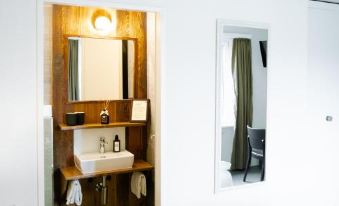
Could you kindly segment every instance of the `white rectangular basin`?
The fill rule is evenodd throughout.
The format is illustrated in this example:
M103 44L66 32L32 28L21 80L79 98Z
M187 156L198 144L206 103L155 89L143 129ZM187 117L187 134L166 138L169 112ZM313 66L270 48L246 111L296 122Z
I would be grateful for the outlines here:
M113 152L99 153L86 153L78 155L74 155L74 159L76 167L84 174L88 174L91 173L109 171L119 169L123 169L132 168L134 160L134 155L128 151L126 150L124 151L119 152L115 153Z

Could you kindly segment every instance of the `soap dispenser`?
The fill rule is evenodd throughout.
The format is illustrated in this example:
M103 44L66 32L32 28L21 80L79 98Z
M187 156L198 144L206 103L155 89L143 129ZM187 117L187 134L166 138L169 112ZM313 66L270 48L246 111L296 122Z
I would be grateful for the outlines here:
M115 135L115 139L113 143L113 152L120 152L120 141L118 135Z

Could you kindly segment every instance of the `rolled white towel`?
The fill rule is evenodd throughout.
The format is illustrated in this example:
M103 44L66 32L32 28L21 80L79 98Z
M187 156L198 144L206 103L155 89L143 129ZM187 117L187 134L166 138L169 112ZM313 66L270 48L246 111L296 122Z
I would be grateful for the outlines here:
M74 204L74 196L75 192L74 181L72 181L72 182L68 184L67 193L67 198L66 205L73 204Z
M82 194L80 182L77 180L76 184L75 182L76 186L75 200L75 204L79 206L82 204L82 199L83 195Z
M144 196L146 196L146 189L147 187L146 182L146 178L143 174L141 177L141 194Z
M67 196L66 205L73 204L75 203L76 205L80 206L82 202L82 195L80 182L77 180L73 180L68 186L67 192Z
M131 181L131 191L139 200L141 197L141 193L144 196L146 196L146 178L144 174L140 172L135 172L132 174Z

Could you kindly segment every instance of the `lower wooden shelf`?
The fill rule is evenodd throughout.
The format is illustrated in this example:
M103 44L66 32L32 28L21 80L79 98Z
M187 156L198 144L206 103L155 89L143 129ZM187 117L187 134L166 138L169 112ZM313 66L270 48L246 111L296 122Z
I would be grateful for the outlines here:
M115 122L107 124L93 123L80 125L70 126L66 126L68 125L62 123L58 125L62 131L71 130L84 129L101 128L121 127L137 127L144 126L147 124L144 122Z
M88 174L84 174L75 167L76 166L63 168L60 169L62 174L66 181L73 180L83 179L88 178L100 176L104 175L115 174L128 173L132 172L141 171L150 170L154 168L151 164L145 161L141 160L135 160L132 168L120 169L108 171L102 171Z

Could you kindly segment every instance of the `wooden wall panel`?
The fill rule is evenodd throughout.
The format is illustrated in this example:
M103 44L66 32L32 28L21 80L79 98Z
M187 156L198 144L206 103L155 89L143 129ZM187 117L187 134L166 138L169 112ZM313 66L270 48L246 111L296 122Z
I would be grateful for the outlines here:
M79 111L84 111L86 114L86 122L89 123L99 122L99 114L103 106L103 102L93 102L75 103L69 104L67 98L67 79L65 51L66 46L64 37L67 35L81 35L97 37L103 37L91 27L91 15L99 8L93 8L55 5L53 8L53 114L56 124L64 121L64 115L66 112ZM147 92L146 50L145 37L146 15L142 12L135 12L108 10L112 16L117 16L117 26L116 33L109 34L105 37L128 37L137 38L138 45L137 58L138 63L135 76L135 98L147 98ZM72 132L57 132L55 136L55 165L57 168L61 166L68 165L64 159L57 154L74 153L69 149L63 151L62 145L72 148L73 146ZM126 121L129 117L129 100L111 102L109 109L111 115L110 117L112 121Z
M147 98L147 69L143 69L147 67L146 55L147 57L146 38L146 14L143 12L135 12L121 11L117 11L117 30L120 36L134 36L138 38L138 45L137 52L138 56L137 58L138 64L137 68L135 72L135 77L136 79L134 87L135 94L135 98ZM138 26L131 26L136 25L137 22ZM128 27L125 25L132 25Z
M74 165L73 152L73 131L61 131L58 127L58 123L64 122L64 114L68 112L73 112L80 111L85 112L85 123L92 123L100 122L99 114L103 107L104 102L100 101L93 101L77 103L68 103L67 86L67 73L65 52L67 47L65 39L65 35L79 35L95 37L102 37L91 25L91 16L100 8L54 5L53 10L53 66L52 70L53 78L53 115L55 120L54 131L54 167L56 171L55 175L56 199L62 206L65 199L57 191L60 186L58 184L60 176L57 172L59 168ZM108 9L104 9L113 16L117 18L116 31L112 32L103 37L110 38L115 37L128 37L137 39L136 54L137 65L135 71L134 87L135 94L135 98L147 98L147 86L146 21L146 13L142 12L123 11ZM146 205L145 201L134 201L130 204L131 193L125 194L129 189L129 177L127 174L114 176L108 181L110 190L109 192L114 197L109 202L108 206L124 205ZM147 129L143 128L126 128L126 148L135 152L135 157L145 159L146 155L147 139ZM131 100L117 100L111 102L109 108L111 122L118 121L129 121ZM81 180L84 197L83 206L88 206L99 205L100 197L94 190L96 182L100 181L100 178L94 178L92 182L87 180ZM116 194L122 192L122 194Z

